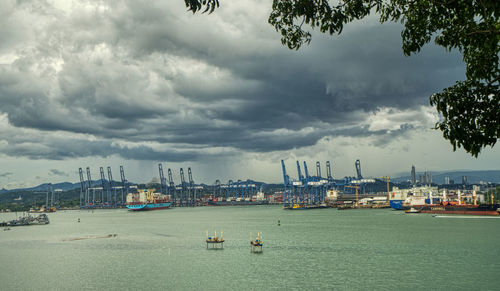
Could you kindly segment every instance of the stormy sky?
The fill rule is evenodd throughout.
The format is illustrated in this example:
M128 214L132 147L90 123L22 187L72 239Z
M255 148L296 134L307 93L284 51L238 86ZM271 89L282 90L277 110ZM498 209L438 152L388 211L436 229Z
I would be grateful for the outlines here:
M213 183L217 178L223 181L249 178L267 182L281 182L280 159L285 159L292 176L296 176L295 160L307 161L312 169L315 161L332 162L334 177L353 176L355 159L360 158L364 175L373 177L409 171L413 163L418 171L458 169L499 169L500 148L486 149L476 160L460 149L455 153L439 132L431 129L439 118L435 109L429 106L429 95L464 79L464 65L458 52L448 52L429 43L419 55L404 57L401 48L401 24L380 24L375 16L346 26L341 36L329 36L313 32L312 43L296 52L282 46L279 34L267 22L272 0L221 1L221 7L212 14L194 14L187 12L183 0L153 1L41 1L22 1L6 0L0 3L0 189L35 185L41 182L78 181L78 167L91 167L94 177L98 176L99 167L111 166L115 177L119 177L118 167L123 164L128 180L145 183L157 174L157 163L174 170L174 179L179 182L178 169L191 167L196 182Z

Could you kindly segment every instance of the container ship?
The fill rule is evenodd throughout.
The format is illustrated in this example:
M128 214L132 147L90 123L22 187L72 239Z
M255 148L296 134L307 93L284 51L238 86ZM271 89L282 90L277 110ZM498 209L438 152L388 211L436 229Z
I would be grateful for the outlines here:
M129 193L126 198L126 206L129 210L136 211L150 210L165 209L170 207L171 203L167 195L165 195L158 193L154 193L155 189L142 189L141 191L139 188L137 193Z
M265 205L269 204L269 202L265 197L263 192L258 192L254 197L250 198L249 197L245 198L238 198L226 197L228 198L219 197L208 200L208 205L215 206L233 206L256 205Z

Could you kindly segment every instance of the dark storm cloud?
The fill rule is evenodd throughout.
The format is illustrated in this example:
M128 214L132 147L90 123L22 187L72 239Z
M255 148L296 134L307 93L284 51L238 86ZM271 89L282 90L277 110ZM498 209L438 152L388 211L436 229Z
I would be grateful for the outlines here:
M427 126L429 117L420 117L422 105L428 105L428 95L449 85L463 75L463 68L455 53L446 53L431 44L419 56L404 57L401 50L400 25L354 25L340 37L315 34L312 44L296 52L280 46L279 35L266 23L267 15L250 13L247 2L229 4L211 15L192 15L186 12L182 1L157 2L145 5L130 0L106 3L90 1L87 6L78 4L74 11L66 14L45 4L27 2L7 10L6 25L34 20L41 25L35 28L24 26L17 36L0 29L0 35L8 39L0 50L16 54L16 61L0 66L0 113L5 113L11 126L37 130L29 137L0 136L10 144L1 150L4 154L40 159L62 159L91 156L105 157L116 154L129 159L180 161L234 154L234 149L253 152L267 152L312 146L323 138L339 136L362 137L386 137L374 140L377 146L383 146L385 141L405 134L408 130ZM386 106L406 113L399 119L386 118L383 125L371 126L369 118ZM60 138L61 131L78 136L71 139Z
M61 160L73 158L89 157L87 156L106 158L116 155L127 159L146 160L160 160L173 162L188 161L196 160L202 156L210 158L215 158L223 154L217 152L211 153L203 153L203 149L185 147L180 149L164 145L160 148L153 147L146 145L121 145L108 140L90 140L79 138L62 138L52 137L24 136L26 137L13 139L8 147L0 148L1 152L9 156L23 156L32 159L40 159ZM62 175L55 168L49 171L55 175ZM229 156L231 153L224 152L223 156ZM1 134L0 139L4 139Z

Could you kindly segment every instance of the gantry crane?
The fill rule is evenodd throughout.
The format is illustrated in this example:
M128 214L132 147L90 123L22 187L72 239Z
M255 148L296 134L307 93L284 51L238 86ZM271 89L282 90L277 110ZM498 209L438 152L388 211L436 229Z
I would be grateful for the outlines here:
M194 186L194 182L192 174L192 171L190 167L188 167L188 173L189 185L189 189L188 194L189 192L189 196L188 200L192 207L193 206L194 206L196 199L196 190Z
M83 208L84 200L85 202L85 197L87 190L87 189L84 177L82 168L79 168L79 173L81 186L80 203L80 208Z
M164 176L163 168L161 163L159 163L158 166L159 170L160 184L160 193L166 195L168 191L167 192L166 180Z
M357 179L362 179L363 177L362 178L361 168L360 161L358 158L355 163L356 170L357 174Z
M186 185L184 173L183 168L180 168L181 187L181 192L180 199L179 204L180 202L180 206L184 206L184 198L186 190Z
M172 205L176 206L176 189L175 184L173 180L172 172L170 168L168 168L168 174L169 188L168 192L171 196L172 201L173 201Z
M110 166L107 167L108 180L109 188L113 190L113 207L116 207L117 205L117 196L116 189L114 186L113 178L112 175L112 171Z

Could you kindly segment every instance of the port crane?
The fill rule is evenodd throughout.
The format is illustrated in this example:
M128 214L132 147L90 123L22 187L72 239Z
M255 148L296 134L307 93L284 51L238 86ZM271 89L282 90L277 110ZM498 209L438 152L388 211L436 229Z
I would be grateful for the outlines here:
M230 191L230 195L228 196L231 196L234 201L235 199L234 183L233 180L229 180L228 183L228 191Z
M300 181L304 181L304 176L302 175L299 161L296 162L297 165L298 177Z
M175 206L177 201L176 198L176 189L175 184L173 180L172 172L170 168L168 168L168 175L169 185L169 189L168 193L170 194L172 198L173 204Z
M161 163L159 163L158 166L159 170L160 184L160 193L166 195L168 191L167 192L166 180L164 175L163 168Z
M222 196L221 191L221 183L219 179L216 179L214 186L214 195L213 193L214 198L216 197L220 197Z
M185 193L187 189L186 190L186 185L184 173L183 168L180 168L181 187L180 202L180 206L184 206L184 199Z
M290 179L286 172L286 168L284 162L284 160L281 160L282 168L284 183L284 198L283 200L285 208L290 206L290 194L289 192L293 189L287 189L290 188L292 185Z
M122 182L122 188L121 195L122 193L121 200L122 206L124 206L124 191L126 195L127 194L128 194L129 187L128 186L128 182L125 177L124 170L123 166L120 166L120 174Z
M191 206L194 206L194 204L196 200L196 190L194 186L194 182L192 174L192 171L190 167L188 167L188 177L189 181L188 194L189 196L188 201Z
M113 204L112 202L113 207L116 207L117 205L117 194L116 187L114 187L114 184L112 175L112 171L110 166L107 167L108 180L109 188L112 189L113 193Z
M357 174L357 179L363 179L361 172L361 166L360 161L358 158L355 163L356 170Z
M88 185L87 198L87 207L91 204L89 204L90 202L90 190L92 187L92 181L91 177L90 168L88 167L86 168L87 178ZM94 206L95 198L95 190L93 189L92 206Z
M284 206L289 207L293 204L297 203L298 204L315 205L323 202L326 196L326 190L330 184L328 180L322 178L320 162L316 162L316 176L310 176L308 170L306 161L303 162L304 167L305 177L302 173L299 161L296 161L297 172L298 176L297 180L292 180L286 171L284 160L281 160L282 166L284 186Z
M306 181L307 182L308 182L310 178L307 166L306 161L303 162L305 175Z
M81 190L80 197L80 208L111 207L117 207L124 206L125 202L124 195L129 192L129 188L137 188L133 185L131 186L125 178L123 166L120 166L121 185L113 180L112 171L110 165L107 168L107 179L106 177L104 167L99 167L100 180L92 181L90 167L86 167L86 171L81 168L79 168L80 186ZM121 200L118 204L119 199L117 189L121 189ZM59 188L54 191L58 192ZM86 180L84 175L86 173ZM91 196L92 191L92 198Z
M85 196L87 192L86 184L85 181L82 168L80 166L79 170L80 184L81 188L80 199L80 208L83 208L83 204L85 200Z
M103 167L100 167L101 186L102 187L101 194L101 206L109 206L109 201L110 191L106 185L107 184L106 181ZM107 202L106 199L104 197L104 191L106 188L107 196L106 194Z
M330 165L330 161L326 161L326 166L327 178L329 182L333 182L333 179Z
M298 198L300 201L304 201L305 199L305 194L304 187L306 183L304 178L301 172L299 160L295 163L297 164L298 178L301 184L297 183L298 197Z
M46 200L46 207L49 208L49 211L53 211L54 209L54 193L53 188L51 183L48 183L48 186ZM49 193L50 195L50 205L49 202Z

